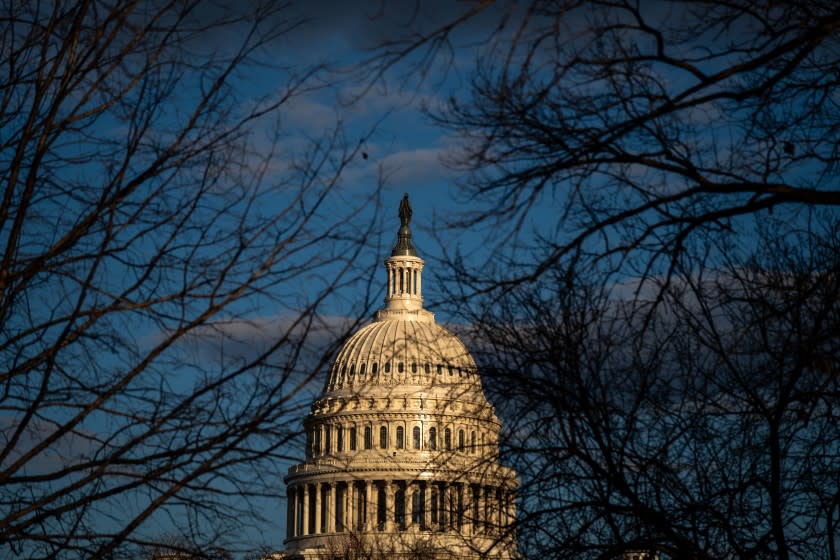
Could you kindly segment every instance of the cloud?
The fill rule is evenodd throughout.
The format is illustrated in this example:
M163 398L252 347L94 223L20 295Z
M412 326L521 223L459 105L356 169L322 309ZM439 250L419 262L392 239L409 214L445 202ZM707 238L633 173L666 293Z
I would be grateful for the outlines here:
M444 165L441 157L445 149L439 146L429 147L421 147L393 152L378 159L375 145L370 151L369 158L365 163L348 169L344 176L345 183L352 186L361 184L368 185L376 184L380 177L386 187L395 186L402 190L422 187L426 188L452 182L453 172Z
M285 315L276 317L266 316L248 319L219 320L204 326L190 334L184 343L199 361L220 364L243 363L253 361L268 353L267 362L278 363L293 360L304 368L321 360L325 355L334 352L337 344L360 325L358 319L341 316L318 315L298 321L290 316Z
M359 2L348 2L340 0L317 0L295 4L290 10L293 17L300 17L309 23L299 38L302 45L318 46L328 39L335 40L352 49L371 49L385 41L418 33L426 33L447 23L474 9L475 4L445 0L429 0L409 2L387 2L383 0L370 0ZM492 6L470 24L476 28L486 30L497 24L495 20L505 8Z
M280 110L281 126L296 129L301 129L314 136L333 129L341 118L336 106L329 103L316 92L294 96L281 106Z
M443 180L452 172L445 168L441 160L442 150L437 148L419 148L411 150L397 152L388 156L381 162L387 182L409 186L415 186Z

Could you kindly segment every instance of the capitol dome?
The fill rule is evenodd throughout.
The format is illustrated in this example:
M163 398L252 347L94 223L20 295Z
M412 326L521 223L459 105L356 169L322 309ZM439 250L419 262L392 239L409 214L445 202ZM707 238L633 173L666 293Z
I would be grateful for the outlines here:
M393 558L423 556L427 558L514 558L516 541L511 529L515 514L516 473L498 463L500 423L483 392L478 369L466 347L456 336L435 322L434 314L423 308L422 285L423 260L417 256L409 227L411 211L406 195L400 206L401 226L391 255L386 261L386 295L384 308L376 313L373 321L348 338L331 365L323 391L304 420L307 439L305 462L292 466L286 478L288 503L286 544L291 558L331 558L352 553L366 557Z

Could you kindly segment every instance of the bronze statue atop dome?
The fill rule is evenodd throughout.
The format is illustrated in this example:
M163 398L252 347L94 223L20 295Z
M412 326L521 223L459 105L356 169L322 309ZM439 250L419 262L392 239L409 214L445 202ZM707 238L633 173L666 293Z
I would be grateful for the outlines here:
M411 220L412 214L412 210L409 201L408 197L408 193L404 193L404 196L399 206L399 210L398 214L400 218L402 226L407 226Z
M401 223L398 233L397 242L392 251L391 256L417 256L416 250L413 244L411 231L408 226L413 213L410 204L407 193L405 193L401 201L398 212Z

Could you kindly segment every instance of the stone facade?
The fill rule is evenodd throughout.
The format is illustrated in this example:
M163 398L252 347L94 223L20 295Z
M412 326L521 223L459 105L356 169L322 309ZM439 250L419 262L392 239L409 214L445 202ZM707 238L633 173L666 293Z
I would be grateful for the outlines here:
M435 322L434 314L423 308L422 285L423 260L416 255L408 225L412 213L406 197L400 207L401 228L391 257L385 260L387 276L385 306L370 323L347 340L331 367L322 395L314 402L304 422L307 438L305 461L290 468L287 478L287 556L293 558L512 558L517 555L513 529L517 480L513 470L498 463L500 422L485 397L475 362L459 339Z

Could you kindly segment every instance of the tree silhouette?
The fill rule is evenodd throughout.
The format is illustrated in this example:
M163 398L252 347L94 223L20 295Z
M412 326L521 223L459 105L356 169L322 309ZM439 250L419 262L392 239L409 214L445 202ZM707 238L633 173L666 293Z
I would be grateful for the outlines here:
M288 20L283 5L251 3L232 9L195 2L90 2L70 3L4 2L0 19L0 183L0 468L0 556L119 558L159 545L160 534L174 534L179 550L216 551L248 544L246 528L275 513L259 511L258 499L278 496L286 444L296 434L301 394L345 330L324 318L324 305L338 287L368 280L352 266L373 231L356 227L355 215L376 208L375 192L355 206L332 196L341 173L358 146L346 143L340 129L297 150L284 143L276 123L290 100L313 89L319 68L270 66L267 53L300 22ZM253 98L243 80L258 63L286 81L268 94ZM366 299L352 315L364 316Z
M469 324L496 403L507 403L501 417L513 423L507 450L523 480L518 531L523 551L536 557L615 558L629 550L657 550L669 558L837 558L837 483L837 299L838 113L836 104L840 10L832 3L784 4L726 1L667 4L533 1L524 5L479 3L465 7L462 18L383 44L375 63L383 74L408 57L429 68L467 37L479 44L467 95L455 93L435 117L463 141L449 162L467 173L460 191L473 207L449 225L487 232L482 250L461 252L442 242L452 271L448 301L455 316ZM466 23L498 16L479 38Z
M514 290L502 301L472 303L473 335L489 393L509 427L503 459L516 467L522 480L517 531L525 556L560 558L617 558L629 550L656 550L665 558L836 558L840 433L837 429L840 306L836 228L822 236L803 233L766 243L747 265L737 258L723 268L673 277L650 315L651 300L619 300L580 277L570 282L565 271L553 280Z

